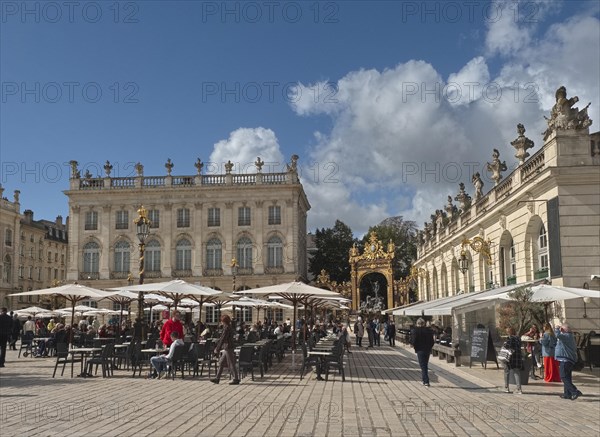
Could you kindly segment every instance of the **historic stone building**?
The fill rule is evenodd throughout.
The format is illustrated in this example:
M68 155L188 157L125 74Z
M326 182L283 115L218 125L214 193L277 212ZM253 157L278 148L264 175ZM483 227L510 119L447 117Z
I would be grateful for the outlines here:
M3 239L0 249L0 259L2 259L2 278L0 288L0 299L3 305L13 310L33 305L46 304L53 304L36 296L18 297L7 297L8 294L51 287L63 282L66 278L68 247L67 225L62 223L62 217L58 216L55 222L44 220L34 220L32 210L25 210L21 215L20 210L19 196L20 192L16 189L13 202L1 196L3 189L0 188L0 208L2 213L0 217L0 233Z
M582 288L600 289L598 275L600 271L600 150L599 133L590 135L587 109L572 108L578 98L567 99L566 88L557 89L556 98L544 137L544 143L539 149L528 152L535 144L525 136L525 129L520 123L517 127L518 137L510 144L515 148L519 166L506 175L507 167L495 149L487 168L496 184L484 195L481 174L473 175L474 195L470 196L461 182L456 197L448 196L446 205L436 211L419 235L418 258L414 265L421 273L419 280L419 297L423 301L501 286L524 283L545 278L555 285ZM585 309L583 299L564 301L559 316L572 322L577 330L600 329L598 302L591 302Z
M306 217L310 206L298 177L297 168L298 157L294 155L285 173L263 173L260 157L255 163L256 172L251 174L234 174L232 162L225 164L225 174L202 174L203 164L199 159L195 164L197 174L186 176L171 176L173 164L170 160L165 164L166 176L145 176L141 163L136 166L136 177L111 177L112 168L109 162L104 166L106 177L94 178L88 173L82 176L73 160L69 190L64 192L68 196L70 214L69 241L70 261L66 279L99 288L116 287L139 282L139 243L134 222L142 205L147 211L151 234L145 241L144 274L146 283L178 278L230 292L235 281L236 290L253 288L307 278L306 251ZM232 269L232 259L238 263Z

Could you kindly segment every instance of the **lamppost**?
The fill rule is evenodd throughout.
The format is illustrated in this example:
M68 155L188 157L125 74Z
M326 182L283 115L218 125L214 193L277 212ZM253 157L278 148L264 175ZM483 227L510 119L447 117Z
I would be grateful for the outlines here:
M461 250L460 257L458 261L460 271L464 274L469 270L469 259L467 258L466 247L468 246L472 249L477 253L481 253L485 258L488 265L492 265L491 252L491 240L485 240L479 236L475 236L474 238L470 240L466 238L462 241L462 245Z
M138 210L138 217L133 221L136 226L136 231L139 242L139 283L141 286L144 282L144 262L145 242L150 233L150 221L147 217L147 211L142 205ZM143 319L143 308L144 296L142 291L139 291L138 296L138 317L141 324L141 333L142 339L144 338Z
M237 269L239 264L236 258L233 258L231 261L232 282L232 292L235 293L236 291L236 279ZM236 318L236 310L235 305L232 305L234 317L235 320Z

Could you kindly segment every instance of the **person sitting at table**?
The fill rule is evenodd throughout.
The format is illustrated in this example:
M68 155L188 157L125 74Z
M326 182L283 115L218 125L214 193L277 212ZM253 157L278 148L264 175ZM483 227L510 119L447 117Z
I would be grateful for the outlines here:
M151 357L150 362L154 370L154 372L151 376L154 380L157 376L160 380L166 370L168 365L172 359L177 346L183 346L184 344L183 340L179 337L179 333L176 329L170 333L170 345L168 354Z
M160 337L161 341L165 347L168 347L172 344L171 335L172 332L178 332L178 338L183 338L184 334L183 329L183 325L180 320L180 313L177 309L172 313L172 318L167 320L163 326L160 333Z
M47 331L51 333L54 329L56 325L54 319L50 319L49 323L47 325Z
M63 324L60 323L55 325L54 329L50 332L49 337L47 341L38 341L38 350L34 353L34 357L44 357L48 355L47 349L53 347L58 343L67 341L66 337L66 333Z
M93 325L89 325L86 332L86 335L91 336L89 337L95 336L97 335L97 331L94 329Z
M230 385L238 385L240 382L238 371L235 358L234 349L235 345L233 335L233 330L231 326L231 319L229 315L221 315L221 321L223 325L223 330L214 350L214 354L218 355L221 351L221 355L219 359L219 364L216 377L210 381L213 383L218 385L226 361L230 372L233 376L233 379L230 383Z

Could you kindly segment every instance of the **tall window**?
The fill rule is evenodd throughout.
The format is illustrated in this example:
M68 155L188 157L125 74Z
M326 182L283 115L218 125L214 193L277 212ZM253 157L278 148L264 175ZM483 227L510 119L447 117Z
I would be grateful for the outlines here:
M206 316L206 323L213 324L218 323L220 318L220 309L219 309L215 306L205 306Z
M37 267L37 280L40 281L42 280L42 269L41 267Z
M81 301L80 305L83 305L88 306L94 308L98 308L98 304L97 301L91 300L85 300Z
M221 242L218 238L213 238L207 242L206 251L206 269L222 269L222 247Z
M33 266L29 266L28 269L28 279L33 279Z
M176 249L176 270L191 270L191 244L189 240L185 239L182 239L177 242Z
M5 232L5 246L12 247L13 243L12 244L13 238L13 233L12 229L6 229Z
M208 211L208 226L211 227L216 227L220 226L220 208L209 208Z
M252 308L248 307L243 307L236 309L236 319L239 321L248 322L252 322Z
M11 256L7 255L4 257L3 268L2 277L4 282L12 282L12 261Z
M98 228L98 213L95 211L87 211L85 215L85 230L97 230Z
M160 222L160 217L159 210L155 209L148 211L148 218L150 221L150 228L159 228Z
M99 245L95 242L89 242L84 245L83 250L83 269L84 273L99 273L99 260L100 250Z
M266 314L267 312L267 318L273 321L278 322L283 322L283 309L279 308L268 308Z
M181 208L177 210L177 227L180 228L189 227L190 225L190 210L186 208Z
M510 275L514 277L517 273L516 272L516 247L514 243L514 240L511 241L510 252L510 256L509 260L510 268Z
M281 210L280 206L269 206L268 213L268 224L271 225L280 225L281 223Z
M114 262L114 272L130 272L130 246L128 242L121 240L115 245Z
M116 211L116 229L128 229L129 225L129 213L130 212L121 210L122 211Z
M250 207L241 207L239 208L238 209L238 226L250 226L251 224L251 211Z
M144 267L146 271L161 271L161 248L160 243L156 240L152 240L145 245L144 260L145 264Z
M252 268L252 243L250 239L246 237L243 237L238 240L237 245L237 258L238 264L240 268L247 269Z
M268 240L267 247L267 267L283 267L283 245L281 239L278 237L272 237Z
M548 240L546 230L544 226L542 225L539 232L538 243L538 254L539 270L548 270L549 268Z

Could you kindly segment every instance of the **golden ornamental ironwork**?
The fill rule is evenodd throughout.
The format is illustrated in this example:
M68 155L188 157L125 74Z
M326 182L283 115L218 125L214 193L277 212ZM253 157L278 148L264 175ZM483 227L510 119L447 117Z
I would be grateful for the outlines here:
M354 263L363 260L369 261L384 260L390 260L394 258L395 254L395 246L391 239L386 248L378 239L375 231L372 231L369 237L369 242L366 244L362 254L360 254L358 249L355 244L350 250L350 263ZM374 266L370 268L374 268Z

